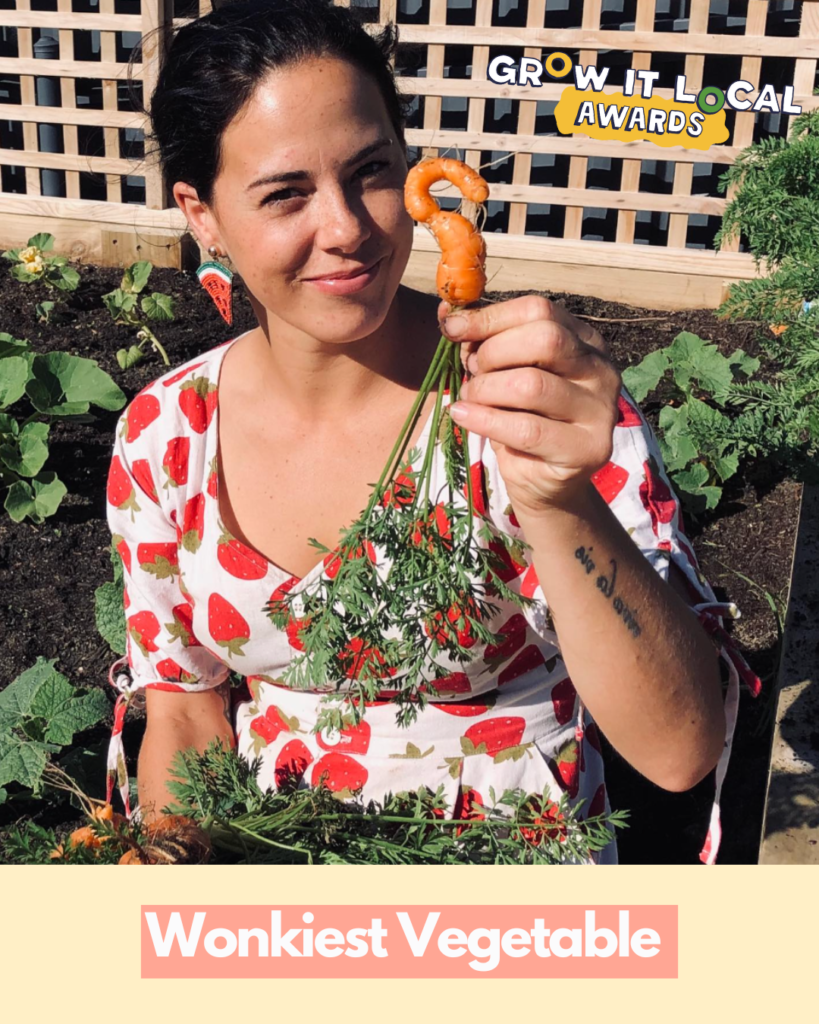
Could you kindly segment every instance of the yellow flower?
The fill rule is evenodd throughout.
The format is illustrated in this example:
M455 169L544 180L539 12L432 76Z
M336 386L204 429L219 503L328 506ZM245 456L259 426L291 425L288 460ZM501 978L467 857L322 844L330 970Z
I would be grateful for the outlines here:
M25 262L24 268L29 274L34 275L42 274L44 270L44 262L42 257L38 255L33 260Z
M31 246L20 251L19 258L23 263L32 263L40 259L41 261L40 251L36 246Z

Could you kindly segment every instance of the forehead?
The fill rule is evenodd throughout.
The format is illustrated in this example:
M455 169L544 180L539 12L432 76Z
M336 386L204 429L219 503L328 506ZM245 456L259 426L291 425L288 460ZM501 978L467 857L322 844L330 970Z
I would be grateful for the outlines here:
M351 64L323 57L272 71L262 80L249 101L224 132L222 143L222 176L251 181L263 173L301 169L308 165L318 172L317 163L324 166L340 163L380 134L395 136L384 101L374 79Z

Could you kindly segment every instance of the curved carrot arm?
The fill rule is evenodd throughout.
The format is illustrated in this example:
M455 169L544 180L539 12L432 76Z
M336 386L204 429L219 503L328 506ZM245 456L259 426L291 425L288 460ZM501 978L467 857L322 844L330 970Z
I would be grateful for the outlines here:
M465 198L478 204L485 202L489 194L488 185L478 172L465 163L452 158L440 157L423 161L411 169L408 175L405 187L405 206L414 220L424 223L440 209L438 203L429 193L432 185L442 180L448 180L460 190Z

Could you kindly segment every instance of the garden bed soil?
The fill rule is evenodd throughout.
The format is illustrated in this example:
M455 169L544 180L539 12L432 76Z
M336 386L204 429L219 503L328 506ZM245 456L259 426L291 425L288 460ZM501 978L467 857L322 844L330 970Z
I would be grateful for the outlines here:
M0 515L0 689L41 656L58 659L57 667L74 683L108 688L107 671L114 657L95 629L94 590L112 575L105 510L105 485L117 413L102 413L91 425L64 421L52 427L48 468L56 470L69 489L57 514L40 527ZM718 510L686 523L703 570L720 597L731 596L743 613L732 629L753 668L767 682L763 697L753 702L743 693L734 756L723 796L724 836L721 863L756 863L771 732L771 693L778 655L777 623L765 592L783 606L790 577L792 551L799 515L801 487L769 465L748 465L728 485ZM42 285L24 285L12 279L7 262L0 266L0 330L29 340L38 353L58 350L96 359L130 398L166 369L154 353L140 365L123 372L116 363L115 350L133 344L135 330L113 324L101 296L120 284L121 270L82 266L80 289L59 302L68 322L57 324L39 323L33 307L49 297ZM645 780L607 747L607 771L612 803L631 811L631 827L619 834L622 863L695 863L705 831L713 792L712 777L685 794L668 794ZM619 368L635 363L685 329L715 342L726 355L738 347L759 356L758 325L722 322L709 310L662 313L574 295L555 295L571 312L592 319L607 339ZM233 326L225 325L193 273L154 268L148 289L170 294L175 300L175 320L156 328L174 366L255 326L256 320L241 284L235 290ZM139 742L141 724L135 720L125 743L131 757ZM642 406L655 423L660 404ZM105 731L101 726L87 740L103 743ZM0 809L0 826L8 822L8 810Z

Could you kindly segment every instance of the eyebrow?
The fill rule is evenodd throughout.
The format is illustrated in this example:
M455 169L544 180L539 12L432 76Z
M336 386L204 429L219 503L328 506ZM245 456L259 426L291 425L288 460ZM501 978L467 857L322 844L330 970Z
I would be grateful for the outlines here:
M255 181L248 186L246 191L250 191L260 186L303 179L309 176L309 172L302 170L297 170L268 175ZM394 144L391 138L384 137L367 146L361 150L345 163L345 168L352 165L386 146Z

